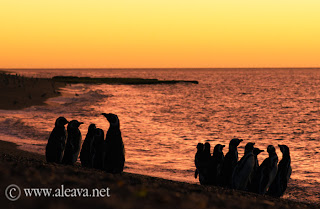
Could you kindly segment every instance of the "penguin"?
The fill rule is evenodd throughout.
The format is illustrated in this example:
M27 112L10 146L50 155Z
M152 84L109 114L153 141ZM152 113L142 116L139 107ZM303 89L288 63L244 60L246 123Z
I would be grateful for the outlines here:
M253 153L253 151L255 143L250 142L246 144L245 149L244 155L237 164L233 172L232 179L232 187L235 189L242 190L246 190L251 174L253 171L255 163L255 159Z
M257 171L259 167L259 164L257 156L262 152L264 152L264 150L260 150L259 148L255 148L253 149L253 153L255 161L255 162L254 166L253 171L251 174L248 185L248 189L247 190L249 191L253 191L254 187L254 186L253 182L256 175L257 175Z
M206 142L204 145L204 160L209 161L211 157L211 152L210 149L211 151L211 146L209 142Z
M287 187L288 182L290 178L292 172L291 163L290 152L288 146L284 145L278 145L283 156L280 162L279 162L277 174L267 193L268 195L276 197L281 197L284 193Z
M212 173L211 171L210 174L210 178L212 179L211 181L213 185L218 185L220 181L222 168L224 160L223 147L224 149L225 145L217 144L214 148L213 154L211 158Z
M264 195L274 180L276 176L278 168L278 157L275 150L275 147L271 145L270 144L267 148L267 152L269 153L269 157L265 159L258 169L257 174L253 183L255 186L254 192L260 194Z
M121 134L120 127L120 123L117 115L111 113L107 114L106 113L102 113L103 116L107 119L110 124L110 126L107 132L106 137L105 143L103 164L104 164L103 168L106 172L111 173L120 173L123 171L125 160L125 150L124 145Z
M225 156L223 165L222 170L221 186L227 187L231 187L231 183L233 171L238 161L238 152L237 148L239 145L243 140L241 139L235 138L231 140L229 144L229 150L227 154Z
M80 153L80 160L83 167L92 167L92 152L91 154L92 149L92 145L93 139L95 134L96 126L95 124L90 124L88 128L88 131L84 141L82 145L82 147Z
M102 129L98 128L96 128L94 132L94 134L92 144L92 152L91 150L92 156L92 164L93 168L100 169L104 168L103 167L103 163L104 147L104 132Z
M209 142L207 142L204 144L203 157L201 162L202 168L202 170L201 175L202 173L200 184L203 185L208 185L212 184L212 180L211 176L212 172L211 159L211 146Z
M196 168L195 171L195 180L197 177L199 173L199 179L201 182L202 176L202 166L201 162L203 161L203 157L204 145L203 143L198 143L197 146L197 151L195 155L195 160L194 160Z
M65 117L58 117L55 122L55 126L50 135L46 146L46 150L45 155L46 153L46 161L49 162L61 163L63 156L66 144L67 133L65 127L65 125L69 123L68 122Z
M77 161L80 150L81 142L82 138L81 133L79 129L79 126L84 123L73 120L71 121L70 121L67 127L67 132L68 134L66 146L63 159L62 158L62 163L64 164L73 165Z
M260 150L259 148L254 148L253 153L255 160L254 172L255 170L256 172L259 166L259 164L257 156L262 152L264 152L264 150Z

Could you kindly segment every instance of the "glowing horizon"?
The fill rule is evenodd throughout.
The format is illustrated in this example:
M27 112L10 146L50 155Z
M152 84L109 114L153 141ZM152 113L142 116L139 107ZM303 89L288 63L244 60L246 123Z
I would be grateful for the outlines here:
M318 24L320 20L320 2L316 0L307 0L303 2L296 0L279 2L274 0L264 1L245 0L241 1L229 0L222 2L211 0L188 1L176 0L164 0L160 2L152 2L144 0L124 0L116 2L97 0L76 0L46 2L38 0L31 0L22 2L17 0L2 0L0 4L1 31L0 36L0 68L195 68L300 67L320 67L320 28Z

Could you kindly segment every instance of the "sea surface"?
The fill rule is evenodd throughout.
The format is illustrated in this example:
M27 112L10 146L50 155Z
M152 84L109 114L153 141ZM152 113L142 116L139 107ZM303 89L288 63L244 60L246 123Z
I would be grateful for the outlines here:
M266 146L275 145L279 160L283 157L277 145L285 144L290 148L293 172L284 198L307 202L320 203L320 69L63 69L36 69L34 70L11 70L21 75L33 77L49 77L60 75L103 77L137 77L142 78L198 80L200 84L148 85L89 85L81 84L69 85L61 89L61 96L49 99L46 106L36 106L16 111L0 110L0 139L12 141L20 145L22 149L43 154L47 140L57 117L64 116L69 120L76 119L85 123L80 127L84 140L89 123L94 123L106 132L108 128L108 123L101 113L114 113L118 115L126 152L125 171L193 183L198 183L198 179L194 179L194 159L197 143L209 141L212 147L219 143L227 145L223 153L227 154L229 141L235 136L244 140L239 147L239 159L243 156L245 143L250 142L256 142L256 147L266 150L258 156L260 164L267 157Z

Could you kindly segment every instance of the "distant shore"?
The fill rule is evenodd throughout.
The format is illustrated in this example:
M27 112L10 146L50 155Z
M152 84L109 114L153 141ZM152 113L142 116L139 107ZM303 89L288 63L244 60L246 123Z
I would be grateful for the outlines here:
M1 100L0 105L0 109L10 110L14 110L21 109L29 107L36 105L43 105L48 98L55 97L60 95L59 89L67 84L60 82L56 82L51 79L39 78L34 78L24 77L16 74L12 74L0 71L0 96Z
M48 98L55 97L60 95L59 89L69 84L75 84L79 83L88 84L111 84L134 85L143 85L166 84L189 83L194 84L198 84L198 81L172 80L145 79L139 78L100 78L82 77L60 76L56 76L52 78L37 78L25 77L17 74L11 73L4 71L0 71L0 96L1 98L0 109L10 110L14 110L21 109L29 107L36 105L43 105Z
M83 168L79 163L73 166L46 163L43 155L28 152L17 149L17 145L9 142L0 141L0 182L1 197L0 204L5 208L92 208L96 207L105 208L190 208L227 208L225 209L244 208L252 209L261 208L267 209L288 208L293 209L312 208L319 208L319 205L315 205L296 202L284 199L279 199L216 187L212 187L173 181L164 179L135 174L125 173L116 175L110 174L94 169ZM110 188L110 197L89 198L89 197L56 198L50 197L26 197L23 188L52 188L54 192L56 188L60 188L62 184L66 188L86 188L90 189L97 188ZM22 192L21 198L14 202L8 201L3 193L9 184L16 184L21 188Z
M165 84L169 84L188 83L197 84L200 82L193 80L162 80L154 79L134 78L114 78L116 77L106 78L107 77L101 78L82 77L68 76L56 76L52 78L53 81L69 83L74 83L95 84L112 84L133 85L144 85Z

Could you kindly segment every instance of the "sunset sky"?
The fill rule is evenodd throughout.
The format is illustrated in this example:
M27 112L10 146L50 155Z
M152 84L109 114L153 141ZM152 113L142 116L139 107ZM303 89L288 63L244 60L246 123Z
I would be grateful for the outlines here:
M111 68L144 67L284 67L320 67L320 0L157 0L119 0L115 1L107 0L0 0L0 68L53 68L66 67L70 68L103 67Z

